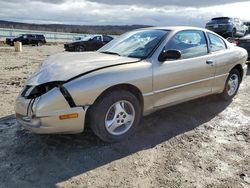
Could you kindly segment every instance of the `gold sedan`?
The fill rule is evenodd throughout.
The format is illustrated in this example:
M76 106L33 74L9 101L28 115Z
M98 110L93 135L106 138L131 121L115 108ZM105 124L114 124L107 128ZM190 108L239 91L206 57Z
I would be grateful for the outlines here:
M54 133L81 133L87 120L95 134L106 142L119 142L135 132L142 115L146 115L159 109L189 100L213 94L220 94L222 99L230 100L235 96L246 73L247 68L246 64L247 56L247 51L229 43L218 35L205 29L190 27L159 27L136 30L126 33L115 39L96 52L68 53L67 52L51 56L41 65L40 69L29 78L23 90L18 97L15 105L17 121L30 131L43 134Z

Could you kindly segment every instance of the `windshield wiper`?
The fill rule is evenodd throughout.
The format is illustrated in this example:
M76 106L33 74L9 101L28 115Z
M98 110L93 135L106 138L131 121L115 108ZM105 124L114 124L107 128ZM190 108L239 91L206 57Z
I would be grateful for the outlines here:
M103 53L108 54L122 56L120 54L113 52L107 51L103 51L100 53Z

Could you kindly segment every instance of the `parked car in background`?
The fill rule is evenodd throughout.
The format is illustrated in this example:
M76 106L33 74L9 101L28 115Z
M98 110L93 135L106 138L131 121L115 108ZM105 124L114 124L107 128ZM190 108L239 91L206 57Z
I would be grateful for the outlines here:
M223 17L215 17L217 18L212 18L206 25L206 29L208 29L226 38L229 37L240 37L244 36L247 32L248 31L246 27L243 23L239 18Z
M247 50L248 54L248 60L250 60L250 34L249 34L245 36L236 40L235 42L237 46L241 47Z
M29 78L24 88L17 99L15 107L17 122L35 133L78 133L83 132L86 121L98 137L107 142L118 142L133 134L138 127L142 115L148 114L168 106L213 94L219 94L223 100L230 100L236 95L242 80L246 76L247 67L246 63L247 55L246 50L230 43L218 35L205 29L190 27L157 27L136 30L124 34L107 44L96 52L74 53L61 53L50 57L41 65L40 69Z
M64 47L66 51L74 51L78 52L89 51L95 51L97 50L112 40L113 40L113 37L105 35L99 35L97 36L91 37L84 40L75 41L73 42L64 44Z
M14 44L14 42L22 42L23 45L30 45L28 44L34 45L38 45L38 46L42 45L46 43L46 39L45 39L44 35L36 34L24 34L22 35L21 35L15 38L6 38L6 44L13 46Z

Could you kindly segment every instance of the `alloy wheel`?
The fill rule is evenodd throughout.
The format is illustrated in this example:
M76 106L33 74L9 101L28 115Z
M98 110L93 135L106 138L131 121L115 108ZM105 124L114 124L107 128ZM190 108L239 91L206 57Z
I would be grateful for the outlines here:
M227 88L227 92L229 96L233 96L237 91L239 84L239 78L237 74L232 74L229 79L228 81Z
M126 133L131 127L132 126L135 119L135 110L133 106L130 102L125 100L121 100L113 104L109 109L106 114L105 121L105 127L108 132L112 135L121 135Z

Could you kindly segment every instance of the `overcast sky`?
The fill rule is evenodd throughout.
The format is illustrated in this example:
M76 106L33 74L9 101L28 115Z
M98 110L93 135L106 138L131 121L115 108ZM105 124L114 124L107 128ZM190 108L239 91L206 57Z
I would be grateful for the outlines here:
M191 1L183 0L125 0L121 1L115 0L10 0L4 1L0 0L0 20L18 21L22 22L41 23L63 23L70 24L93 25L114 25L137 24L161 26L162 25L186 25L199 26L203 27L206 22L212 17L221 16L230 16L242 18L244 20L250 20L250 16L249 12L250 8L250 1L224 0L195 0Z

